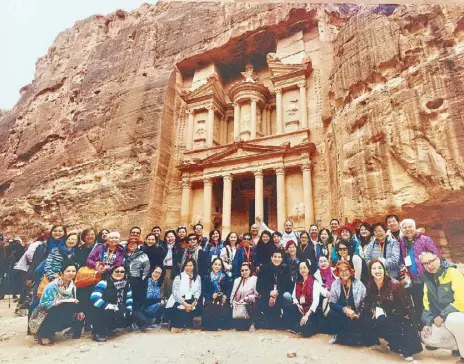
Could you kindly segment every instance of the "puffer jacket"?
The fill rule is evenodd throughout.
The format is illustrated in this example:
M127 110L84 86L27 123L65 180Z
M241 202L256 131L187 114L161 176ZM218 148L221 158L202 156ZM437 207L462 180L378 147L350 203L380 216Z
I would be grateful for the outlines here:
M437 273L432 276L425 272L421 277L425 283L424 288L424 310L422 316L422 320L426 326L430 326L436 316L440 316L446 320L447 315L453 312L464 312L464 277L462 273L458 271L457 266L442 258L440 267Z
M440 252L433 240L428 236L418 233L414 236L412 245L413 251L413 255L415 263L416 263L417 275L418 276L414 275L409 266L408 271L412 278L418 278L423 272L424 274L424 269L420 261L419 257L422 252L427 251L432 252L440 258ZM409 255L409 247L411 243L403 236L399 240L402 259L403 259Z
M144 279L148 276L150 269L150 262L148 257L141 249L131 255L127 255L127 251L125 251L124 258L124 266L126 270L129 277L132 278L139 278Z
M395 240L391 237L387 235L385 241L385 247L381 256L380 255L380 250L379 243L376 239L370 243L365 250L365 260L367 264L374 258L379 258L384 264L387 270L388 275L393 278L397 278L399 276L400 266L400 249L399 242Z

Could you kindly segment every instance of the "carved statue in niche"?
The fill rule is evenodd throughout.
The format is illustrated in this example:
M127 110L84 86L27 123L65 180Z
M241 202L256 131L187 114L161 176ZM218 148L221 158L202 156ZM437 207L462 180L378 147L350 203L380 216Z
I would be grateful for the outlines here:
M241 130L248 130L248 126L250 122L250 116L249 114L245 114L241 121Z
M304 202L301 202L296 204L292 207L292 211L291 216L288 217L289 220L293 221L294 225L294 227L300 227L304 226L305 213L304 210L305 209Z
M206 133L206 121L204 120L199 120L197 123L197 128L195 134L195 139L201 138L205 137Z
M288 107L286 110L287 115L292 116L293 116L297 113L299 108L298 107L298 100L291 100L289 103Z
M242 76L245 78L244 81L245 82L249 82L256 83L257 79L258 81L258 77L254 72L254 68L252 64L250 63L248 63L245 68L245 72L241 72Z
M258 131L262 131L262 117L260 112L257 113L256 122L256 128Z

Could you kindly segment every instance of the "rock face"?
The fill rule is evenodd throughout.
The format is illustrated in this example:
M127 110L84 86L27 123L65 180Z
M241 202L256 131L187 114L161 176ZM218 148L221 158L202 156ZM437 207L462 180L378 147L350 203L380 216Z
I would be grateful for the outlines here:
M288 36L292 31L303 30L303 34L314 34L314 40L292 38L289 47L302 41L315 69L311 75L308 104L311 139L317 150L312 164L316 222L326 226L332 217L377 220L389 212L412 217L456 260L464 260L464 192L464 6L427 5L328 5L312 4L172 3L160 2L153 6L145 5L131 12L118 11L107 16L97 15L79 22L59 35L45 56L38 60L34 81L21 90L21 99L14 108L0 117L0 229L32 238L42 229L58 221L76 228L92 225L99 229L107 227L125 232L134 224L141 225L146 230L156 224L166 227L179 224L181 190L179 166L184 148L185 107L176 87L178 73L176 66L200 55L216 51L241 39L257 39L265 31ZM297 28L304 22L306 29Z

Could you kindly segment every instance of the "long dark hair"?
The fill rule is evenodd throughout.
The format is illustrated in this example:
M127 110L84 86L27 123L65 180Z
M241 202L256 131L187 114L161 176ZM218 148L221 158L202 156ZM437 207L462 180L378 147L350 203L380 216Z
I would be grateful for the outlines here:
M269 231L265 230L261 233L261 234L260 238L258 242L258 245L263 244L267 244L263 242L262 237L264 235L270 236L269 237L269 242L272 242L272 235Z
M101 229L97 235L96 240L97 245L98 244L105 244L105 241L103 239L103 235L105 231L107 235L108 234L110 233L109 229L102 229L102 231ZM83 240L82 237L81 240Z
M164 235L164 240L167 244L167 239L166 239L168 234L171 233L173 233L175 238L175 242L179 241L178 240L178 237L176 231L172 229L171 230L167 230Z
M361 230L361 227L363 227L370 232L370 235L368 239L366 239L359 234L359 239L361 246L362 247L363 247L369 244L371 239L373 235L373 230L371 225L367 223L362 223L359 230Z
M308 272L308 277L312 275L311 270L311 263L307 260L302 260L304 261L300 261L298 265L297 280L298 283L300 283L304 281L304 279L302 275L300 274L299 269L299 268L301 264L305 264L307 266L309 273Z
M217 229L213 229L215 230L210 231L209 236L209 242L211 243L213 241L212 236L216 231L219 235L218 242L218 245L221 241L221 232Z
M214 263L219 260L221 263L222 268L221 269L222 273L224 270L224 263L222 259L223 258L217 257L213 259L210 266L210 271L211 273L213 269L212 268Z
M375 258L370 261L368 265L368 279L366 295L366 302L373 302L377 299L378 293L378 289L374 279L372 275L371 270L373 264L377 263L381 264L384 271L384 277L383 284L381 288L381 291L385 290L391 283L391 277L388 276L386 268L384 264L379 259Z
M337 253L338 257L341 257L339 253L339 249L340 245L341 244L346 246L348 252L348 256L351 258L353 257L354 253L354 251L352 246L349 241L342 239L341 239L337 245L336 248L336 255ZM351 259L350 260L351 262Z
M188 264L186 263L192 262L194 267L193 272L193 280L196 280L198 276L197 265L196 260L192 258L188 258L184 263L182 266L181 271L182 272L184 272L185 266Z
M237 236L237 240L235 244L236 247L238 247L238 245L239 245L241 241L240 242L239 235L235 232L230 232L227 236L223 245L225 246L223 247L228 246L230 246L230 238L231 234L235 234Z

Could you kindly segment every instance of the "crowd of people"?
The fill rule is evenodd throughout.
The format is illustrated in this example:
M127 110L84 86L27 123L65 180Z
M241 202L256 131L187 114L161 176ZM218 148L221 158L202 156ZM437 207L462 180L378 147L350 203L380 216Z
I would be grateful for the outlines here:
M52 345L57 332L67 329L65 335L77 340L86 329L96 342L104 342L118 330L127 329L143 332L168 326L173 333L188 328L200 328L204 330L242 330L271 329L286 330L307 337L320 333L332 335L331 344L366 346L378 345L380 337L387 341L389 350L410 361L423 350L422 342L428 350L447 348L464 364L464 277L452 263L442 258L434 241L411 219L400 220L397 215L388 215L383 223L370 224L357 220L342 226L336 218L332 220L328 229L312 224L308 231L295 232L291 221L285 222L284 231L273 231L258 217L247 233L230 232L224 239L216 228L205 237L202 224L196 224L190 234L185 226L163 232L157 225L142 239L142 229L136 226L132 227L126 240L122 240L119 232L104 229L97 233L91 227L79 233L67 231L66 226L58 225L29 245L23 244L20 238L5 239L0 235L0 270L2 277L0 296L10 294L17 299L16 314L28 314L28 333L34 335L40 345Z

